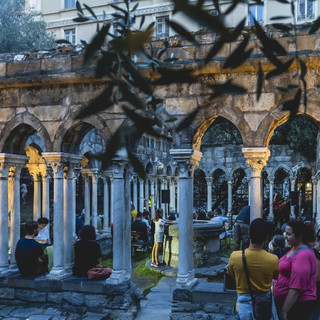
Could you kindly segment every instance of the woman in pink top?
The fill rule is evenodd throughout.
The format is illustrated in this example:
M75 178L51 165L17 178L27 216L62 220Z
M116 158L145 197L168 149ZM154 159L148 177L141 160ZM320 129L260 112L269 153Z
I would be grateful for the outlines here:
M280 259L279 264L280 273L278 279L274 283L274 296L280 320L298 320L307 319L314 309L316 302L317 261L313 250L308 244L314 241L314 232L312 227L304 224L301 220L293 219L288 222L286 228L285 236L288 243L291 247L290 251Z

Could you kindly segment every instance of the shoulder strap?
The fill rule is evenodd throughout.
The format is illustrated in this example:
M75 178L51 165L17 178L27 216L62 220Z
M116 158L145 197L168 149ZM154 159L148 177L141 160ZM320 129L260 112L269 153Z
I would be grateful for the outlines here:
M253 299L253 294L251 284L249 277L248 267L247 266L245 254L245 249L243 249L242 252L242 258L244 266L244 268L247 280L249 290L252 301L252 304L254 300Z

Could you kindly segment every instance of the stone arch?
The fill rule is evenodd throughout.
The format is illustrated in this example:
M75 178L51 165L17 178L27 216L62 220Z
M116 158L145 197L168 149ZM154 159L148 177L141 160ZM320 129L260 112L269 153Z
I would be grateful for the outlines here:
M93 116L84 120L77 120L73 118L69 118L62 122L61 123L55 135L54 140L54 144L53 146L55 151L62 151L66 149L70 151L67 152L71 152L68 147L69 143L73 143L65 139L70 139L76 141L81 141L87 132L88 133L91 129L95 128L98 130L105 144L111 134L111 132L107 124L101 119L97 116Z
M153 175L155 171L154 168L154 167L150 161L149 161L146 166L146 173L149 175Z
M1 152L25 155L25 144L29 137L37 133L39 134L41 138L46 152L52 151L52 143L48 132L39 119L27 113L23 113L15 117L8 122L2 130L0 134L0 148Z
M279 165L272 169L271 174L274 177L277 170L279 170L281 168L286 170L289 176L291 176L293 173L290 167L285 164L279 164Z
M209 173L209 177L212 177L215 171L220 170L224 172L226 175L226 168L223 167L219 165L218 166L214 166L210 171Z
M197 118L193 126L194 127L192 141L192 147L197 150L200 150L201 141L204 135L207 131L217 119L219 117L220 117L232 123L236 127L239 132L242 139L244 145L247 145L246 141L247 137L246 133L251 131L251 130L245 121L237 120L242 118L241 116L237 117L233 117L235 116L222 111L217 114L212 115L208 117L205 116Z
M104 143L105 143L108 136L105 131L100 129L95 126L96 123L85 121L78 121L76 122L72 120L66 123L62 123L59 128L56 134L56 138L54 144L54 150L58 150L62 152L71 153L77 154L79 151L79 147L81 142L87 133L92 129L96 128L100 134L102 138ZM106 127L103 129L107 129Z
M170 165L168 165L166 171L167 176L171 176L170 177L173 175L173 171Z

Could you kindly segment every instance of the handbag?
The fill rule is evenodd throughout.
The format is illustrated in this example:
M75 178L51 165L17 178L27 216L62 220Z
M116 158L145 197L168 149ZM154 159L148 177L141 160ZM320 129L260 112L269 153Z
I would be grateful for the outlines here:
M272 312L272 297L270 293L264 294L254 294L252 290L251 283L249 277L248 267L247 266L245 254L245 250L243 248L242 253L242 258L246 275L249 290L252 302L253 314L255 319L258 320L268 320L271 318Z
M88 270L87 275L89 280L103 280L109 278L112 273L112 269L98 264L98 265Z
M236 290L236 282L234 278L229 274L228 273L228 267L227 265L224 269L224 291L229 290Z

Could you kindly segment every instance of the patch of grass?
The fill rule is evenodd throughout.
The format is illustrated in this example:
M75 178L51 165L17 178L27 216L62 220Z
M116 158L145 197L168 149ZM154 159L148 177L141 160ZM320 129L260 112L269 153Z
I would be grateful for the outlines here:
M106 266L112 268L113 266L113 259L112 254L110 255L106 255L102 256L101 263L101 265Z
M163 276L162 274L150 268L145 265L148 259L150 259L150 256L148 256L148 257L140 261L134 271L136 274L138 276L142 277L155 279L157 282L161 280Z
M155 283L150 285L142 291L144 292L143 293L144 297L145 297L150 293L151 289L157 285L157 283Z

